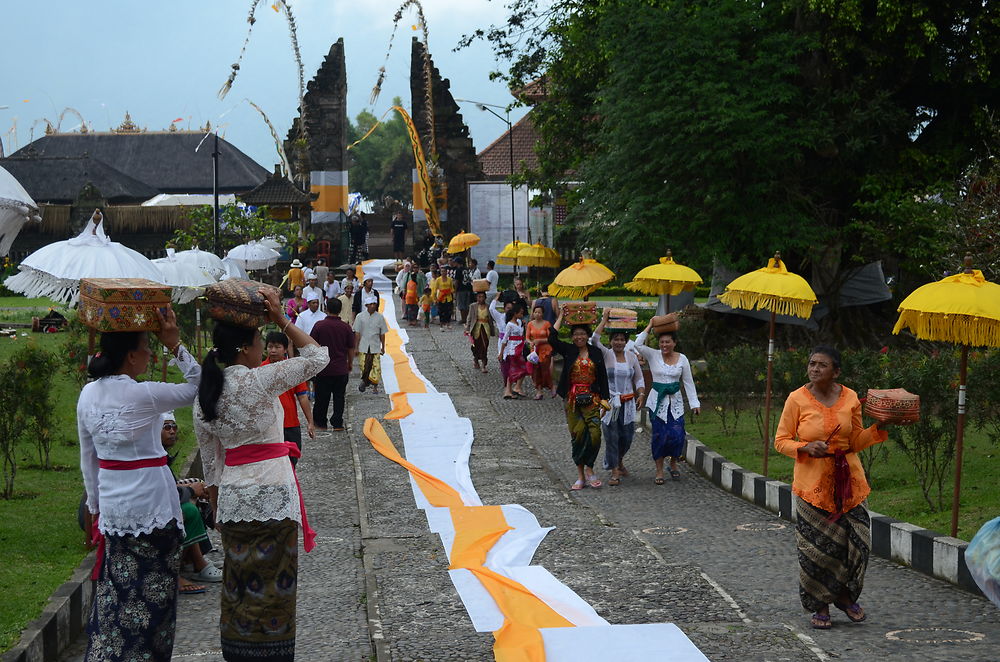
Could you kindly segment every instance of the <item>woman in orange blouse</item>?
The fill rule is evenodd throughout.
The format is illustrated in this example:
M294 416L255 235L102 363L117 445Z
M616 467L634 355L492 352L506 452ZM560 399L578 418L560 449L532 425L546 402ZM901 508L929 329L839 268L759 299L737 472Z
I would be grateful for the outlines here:
M532 310L532 317L525 327L526 335L530 349L538 355L538 363L530 368L535 390L535 400L541 400L543 396L543 390L548 389L554 398L556 394L552 383L551 365L552 348L548 341L550 330L552 326L544 317L544 308L539 305Z
M829 611L830 603L841 609L853 623L865 620L865 612L857 602L862 589L871 544L870 517L862 503L870 492L857 452L886 440L885 422L864 429L861 418L861 405L855 391L835 382L840 374L840 353L831 347L817 347L810 354L807 373L810 382L788 395L777 429L774 448L795 460L792 490L796 496L796 536L799 563L800 599L804 608L812 613L812 628L829 629L832 623Z

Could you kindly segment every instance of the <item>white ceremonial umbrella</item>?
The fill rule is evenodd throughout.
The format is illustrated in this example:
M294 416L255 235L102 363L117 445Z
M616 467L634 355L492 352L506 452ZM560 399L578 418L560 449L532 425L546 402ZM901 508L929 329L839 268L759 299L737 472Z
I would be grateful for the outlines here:
M228 256L221 261L226 272L220 277L220 281L232 278L244 280L250 279L245 269L239 264Z
M232 260L245 269L249 271L268 268L276 264L281 255L278 252L253 240L246 243L235 247L229 251L226 257Z
M204 271L208 272L217 280L221 279L227 272L226 266L221 258L210 252L201 250L196 246L190 250L180 251L175 253L175 257L177 261L193 264Z
M276 250L280 250L284 245L280 239L276 237L264 237L259 243L269 248Z
M189 302L201 295L205 287L217 281L215 276L192 261L185 261L177 258L174 249L168 248L166 257L151 260L161 274L158 281L173 288L173 301L183 304Z
M38 207L18 181L6 170L0 166L0 255L6 255L17 235L25 223L29 221L40 222L41 218Z
M152 262L141 254L119 243L111 241L104 232L101 223L103 216L96 210L89 223L82 233L74 238L49 244L39 249L24 259L19 266L20 272L6 279L4 285L9 289L29 297L48 297L58 302L75 305L79 294L79 282L81 278L142 278L157 282L161 279L160 272Z

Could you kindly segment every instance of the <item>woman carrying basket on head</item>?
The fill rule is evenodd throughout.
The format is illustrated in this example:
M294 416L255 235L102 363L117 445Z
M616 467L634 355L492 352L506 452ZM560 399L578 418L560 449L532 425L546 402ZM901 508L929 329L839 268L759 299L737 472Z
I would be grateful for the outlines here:
M283 315L276 291L261 288L270 318L298 349L299 356L260 367L265 346L258 329L217 321L213 334L214 345L202 363L203 377L195 407L195 427L201 451L206 483L210 486L225 553L220 629L223 657L227 660L290 661L294 659L298 542L298 528L302 525L305 551L311 551L315 535L308 526L296 476L288 456L299 454L295 444L283 440L283 410L278 395L315 376L329 361L328 352Z
M180 342L175 314L169 309L160 318L160 331L155 334L176 359L187 383L177 384L137 381L147 370L151 355L147 332L102 332L99 351L87 368L92 381L83 388L76 407L82 470L87 496L87 508L103 537L94 601L87 629L89 640L85 660L112 661L142 659L167 662L172 658L181 546L184 537L183 516L175 482L161 440L161 414L192 403L199 387L201 368Z

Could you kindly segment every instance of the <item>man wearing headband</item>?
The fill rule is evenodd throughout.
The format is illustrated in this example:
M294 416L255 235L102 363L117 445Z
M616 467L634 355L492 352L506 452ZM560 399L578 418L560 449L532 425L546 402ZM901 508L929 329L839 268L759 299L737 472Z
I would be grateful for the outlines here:
M326 314L319 309L321 295L316 292L310 292L305 296L307 303L307 309L299 313L294 324L308 334L310 333L315 323L325 318Z
M361 313L364 307L364 297L374 297L377 303L380 295L373 287L373 277L366 276L360 289L356 291L352 308L352 310L356 316Z
M365 309L355 319L353 329L355 333L355 345L360 357L362 371L359 391L364 392L370 384L373 393L377 393L381 375L381 358L385 350L385 334L389 332L384 316L378 311L379 301L376 291L366 292L362 290L358 295L364 303ZM370 279L365 281L366 285L370 283Z

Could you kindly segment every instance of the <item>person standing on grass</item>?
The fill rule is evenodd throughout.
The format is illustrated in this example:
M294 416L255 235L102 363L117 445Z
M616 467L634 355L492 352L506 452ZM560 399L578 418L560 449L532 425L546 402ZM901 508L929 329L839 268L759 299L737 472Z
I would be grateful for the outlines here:
M173 354L186 382L175 384L135 380L146 373L152 356L147 332L104 332L100 338L100 352L89 362L88 373L93 380L82 388L76 407L81 469L87 497L85 522L90 541L104 536L88 628L88 643L85 660L114 662L138 659L168 662L173 654L181 545L186 532L176 482L168 466L168 457L161 440L162 414L193 403L202 379L202 370L181 343L175 315L169 306L165 314L157 313L161 325L156 338Z
M567 343L558 338L563 316L561 311L550 331L549 341L554 352L563 357L563 367L557 391L564 400L564 408L568 427L571 437L571 452L573 461L578 471L578 480L571 486L571 490L580 490L585 487L598 488L602 486L602 482L592 470L601 446L601 415L609 406L610 393L605 365L602 351L590 343L591 331L587 325L573 325L571 331L571 343Z
M664 482L664 459L670 457L670 475L673 480L680 480L677 459L683 455L686 442L686 434L684 424L684 403L681 386L687 395L690 408L695 415L700 414L700 404L692 375L690 363L685 355L678 351L677 334L672 331L660 333L658 337L658 348L654 349L645 344L652 325L652 320L635 339L635 348L646 361L652 376L652 386L643 403L648 410L652 419L651 449L656 469L654 483L661 486Z
M841 370L841 355L835 348L820 346L810 352L807 368L808 383L789 394L780 417L774 442L776 450L794 459L792 491L795 495L796 533L799 567L799 595L802 606L811 613L811 626L815 629L830 629L832 625L829 608L831 604L844 612L850 621L857 623L866 620L866 612L857 602L862 591L871 545L870 516L863 503L871 491L857 453L888 438L885 428L897 421L880 422L867 428L862 425L861 403L853 390L836 382Z
M351 327L340 318L343 308L343 300L333 299L328 302L328 316L313 326L311 335L318 343L326 348L329 354L330 362L314 379L316 391L313 413L313 419L321 431L327 429L328 411L331 397L333 401L333 414L329 417L330 427L335 431L343 431L346 389L355 354L356 339Z
M302 447L301 426L297 410L300 406L307 422L307 433L311 439L315 438L315 427L308 396L309 392L308 384L304 382L281 393L278 397L283 413L283 432L285 441L295 443L301 453ZM266 342L266 348L267 358L261 362L261 367L288 359L288 337L282 332L272 332L267 335ZM291 457L291 463L296 466L298 458Z
M379 301L377 297L367 294L363 294L365 309L355 319L354 325L355 337L355 344L360 357L362 373L358 391L364 392L369 385L372 389L372 393L378 393L378 387L381 377L381 357L385 352L385 336L388 332L388 327L384 317L378 310Z
M611 470L612 475L608 482L610 486L619 485L623 477L629 474L622 461L631 446L634 437L637 408L636 403L645 396L644 378L636 353L627 348L628 334L622 330L610 330L609 335L610 349L602 344L601 337L609 318L610 309L605 308L602 319L591 338L591 343L603 352L611 397L609 401L610 407L601 420L605 449L604 468Z

